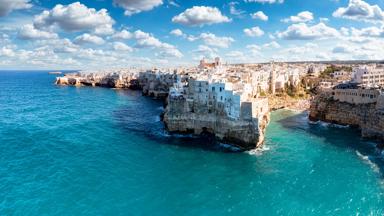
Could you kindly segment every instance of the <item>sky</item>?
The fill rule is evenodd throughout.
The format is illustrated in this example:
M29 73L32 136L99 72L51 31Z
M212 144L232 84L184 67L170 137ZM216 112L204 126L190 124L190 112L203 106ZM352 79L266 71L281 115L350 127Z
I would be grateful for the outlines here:
M226 63L256 63L274 61L312 61L335 60L384 60L384 0L81 0L77 1L61 0L0 0L0 69L94 69L140 67L167 67L196 65L201 58L221 57Z

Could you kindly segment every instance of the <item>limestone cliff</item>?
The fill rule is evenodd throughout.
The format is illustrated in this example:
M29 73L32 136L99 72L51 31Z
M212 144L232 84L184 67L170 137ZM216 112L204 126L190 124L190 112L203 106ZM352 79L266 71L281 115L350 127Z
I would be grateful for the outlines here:
M260 114L258 118L244 119L243 118L234 120L215 112L209 113L195 113L186 111L188 108L184 100L174 100L168 101L168 105L164 117L164 122L166 127L169 132L186 133L200 135L208 133L213 134L218 141L234 145L246 150L257 148L262 146L264 142L265 131L270 119L269 112L264 112ZM265 103L265 110L268 110L268 103Z
M315 121L320 120L326 122L344 125L348 125L355 126L360 128L362 136L368 138L375 138L380 140L384 140L384 110L378 109L376 103L362 104L352 104L335 100L324 94L322 94L315 97L311 102L309 118L310 120Z

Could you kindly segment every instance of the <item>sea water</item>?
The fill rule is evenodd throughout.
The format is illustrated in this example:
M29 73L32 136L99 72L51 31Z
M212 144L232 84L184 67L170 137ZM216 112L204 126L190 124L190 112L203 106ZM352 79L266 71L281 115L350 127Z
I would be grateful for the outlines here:
M342 128L320 123L312 124L307 121L307 114L283 110L272 113L272 120L267 129L264 151L235 153L220 146L213 146L192 137L174 136L167 134L159 117L164 108L162 102L141 96L140 92L125 90L85 87L79 88L54 85L55 76L46 72L26 71L1 71L0 76L0 215L237 215L384 215L383 159L374 147L374 143L361 139L356 129Z

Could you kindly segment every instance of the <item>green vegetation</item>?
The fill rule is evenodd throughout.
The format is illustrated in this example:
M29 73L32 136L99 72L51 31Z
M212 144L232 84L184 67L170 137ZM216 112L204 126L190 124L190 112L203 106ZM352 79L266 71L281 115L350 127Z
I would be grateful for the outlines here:
M352 72L352 67L346 66L340 66L330 65L332 66L328 66L323 72L321 72L319 77L322 78L331 78L331 74L335 72L335 71L339 71L343 70L348 72Z
M266 97L267 95L264 91L260 91L260 96L262 97Z

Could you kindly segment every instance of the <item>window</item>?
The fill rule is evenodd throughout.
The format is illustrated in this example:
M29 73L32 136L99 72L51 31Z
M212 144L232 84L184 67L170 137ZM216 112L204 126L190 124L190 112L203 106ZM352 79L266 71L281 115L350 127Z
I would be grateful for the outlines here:
M214 92L215 91L215 87L212 87L212 91Z

